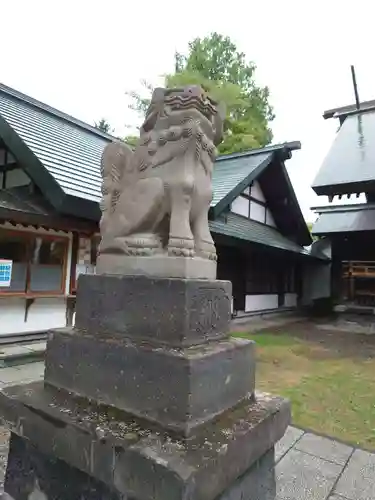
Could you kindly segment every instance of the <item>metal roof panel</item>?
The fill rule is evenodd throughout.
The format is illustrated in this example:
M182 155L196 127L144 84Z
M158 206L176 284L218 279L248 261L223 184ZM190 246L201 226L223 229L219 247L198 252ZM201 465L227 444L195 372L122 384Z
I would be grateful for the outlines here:
M273 152L266 152L245 156L231 157L227 159L221 159L215 163L212 182L213 186L213 198L211 203L211 207L215 206L227 196L242 182L243 182L263 164L263 163L272 158Z
M90 126L82 127L79 122L67 122L63 117L48 112L44 109L39 109L27 101L23 101L12 95L1 92L0 86L0 113L7 122L39 160L47 170L57 181L66 194L94 201L100 201L101 176L100 171L100 160L103 149L110 141L110 137L105 137Z
M353 209L338 211L334 211L322 213L314 224L311 233L319 235L334 233L338 233L360 231L375 230L375 208L371 209L363 210L364 209L354 210Z
M339 130L335 139L313 183L313 188L320 194L324 194L324 188L337 186L336 192L340 193L340 185L344 186L375 181L375 142L373 139L375 132L375 112L369 112L347 117Z
M283 250L306 255L310 255L308 251L301 246L290 240L284 236L274 228L236 214L228 213L226 216L226 221L222 219L218 219L210 222L210 228L212 232L225 235L255 243L261 244Z

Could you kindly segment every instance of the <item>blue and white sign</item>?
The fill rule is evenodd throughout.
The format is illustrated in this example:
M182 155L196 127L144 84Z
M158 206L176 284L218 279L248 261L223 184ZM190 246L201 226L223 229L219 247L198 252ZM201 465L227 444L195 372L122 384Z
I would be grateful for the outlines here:
M0 287L10 287L12 276L12 260L10 260L0 259Z

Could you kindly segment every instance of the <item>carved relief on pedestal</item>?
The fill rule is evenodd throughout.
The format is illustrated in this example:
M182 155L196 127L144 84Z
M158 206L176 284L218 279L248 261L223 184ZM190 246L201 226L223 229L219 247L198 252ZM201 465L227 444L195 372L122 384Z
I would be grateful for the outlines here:
M99 251L98 272L111 272L110 255L118 264L120 257L168 257L197 258L216 261L216 250L208 227L208 212L212 196L211 180L217 145L222 141L223 110L198 87L189 87L182 89L155 89L150 106L140 132L140 140L134 152L122 142L111 143L105 148L102 158L102 218L100 224L102 240ZM102 266L106 255L106 265Z

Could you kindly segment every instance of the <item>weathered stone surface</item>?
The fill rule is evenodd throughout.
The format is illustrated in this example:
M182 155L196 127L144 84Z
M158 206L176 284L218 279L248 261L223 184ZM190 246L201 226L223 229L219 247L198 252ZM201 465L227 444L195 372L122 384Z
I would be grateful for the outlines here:
M155 422L172 430L188 435L194 428L231 407L254 392L255 376L254 343L244 339L230 339L182 349L175 349L164 347L153 347L147 344L119 343L112 339L107 341L98 339L89 335L81 335L71 329L55 330L47 345L45 381L54 386L120 409Z
M275 459L274 454L274 450L273 448L266 453L242 476L229 487L217 500L276 500L276 487L274 463Z
M8 472L7 485L8 494L12 494L4 498L16 500L22 500L32 494L39 500L91 500L132 500L130 496L125 496L102 482L94 479L87 474L72 467L62 460L54 459L43 454L27 440L13 434L11 442L10 457L10 464ZM275 480L273 448L251 466L249 470L229 487L217 500L275 500L276 485ZM172 497L167 493L166 500Z
M280 398L259 394L255 402L249 401L228 412L210 424L205 433L183 441L143 427L136 421L118 413L96 408L84 402L71 398L68 394L43 387L42 382L4 389L0 394L0 411L5 421L12 429L14 433L31 440L40 452L77 466L81 471L95 478L99 478L113 491L136 500L212 500L225 493L221 500L239 500L241 489L235 481L244 479L249 470L273 445L284 433L290 418L290 408L288 403ZM83 451L80 459L76 460L77 448L66 446L75 439ZM10 493L10 487L14 482L7 478L4 489ZM262 471L263 482L270 479L266 473L267 466ZM15 500L22 500L26 497L15 497ZM251 490L246 498L252 499ZM65 500L76 499L73 495ZM72 435L72 427L77 434ZM103 463L108 467L103 471ZM68 471L65 480L70 476Z
M76 322L76 328L106 338L118 337L120 339L126 337L138 340L149 340L175 346L186 346L224 338L229 335L229 328L231 316L231 305L232 287L229 281L221 281L150 278L143 276L80 275L78 283Z
M10 444L9 458L6 479L6 493L14 500L23 500L27 499L40 500L131 500L103 483L60 460L42 454L31 442L12 433Z
M212 174L216 151L215 145L219 144L222 139L224 112L198 85L184 88L168 89L155 89L144 123L140 129L140 139L134 152L122 142L111 143L104 149L101 165L103 198L101 205L103 214L100 224L102 240L97 261L97 273L102 273L130 275L141 274L215 279L216 267L216 252L208 224L208 212L212 196Z

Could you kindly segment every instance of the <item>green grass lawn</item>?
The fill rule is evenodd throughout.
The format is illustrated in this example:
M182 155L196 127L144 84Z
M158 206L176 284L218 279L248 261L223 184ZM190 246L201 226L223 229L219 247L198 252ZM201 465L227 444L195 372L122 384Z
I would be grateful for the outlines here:
M368 355L356 356L355 349L352 354L339 352L339 348L324 345L288 334L275 334L261 333L252 335L241 332L232 335L255 340L257 344L257 390L283 395L291 400L293 420L295 425L310 429L375 451L375 357Z

